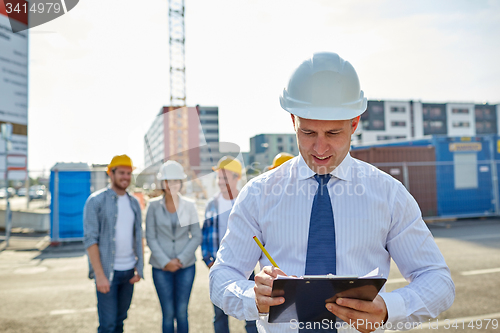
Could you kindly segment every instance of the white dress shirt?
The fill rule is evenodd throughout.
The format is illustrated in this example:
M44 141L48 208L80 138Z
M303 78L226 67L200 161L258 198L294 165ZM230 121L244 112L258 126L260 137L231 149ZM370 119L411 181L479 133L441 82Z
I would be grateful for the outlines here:
M389 293L383 288L380 293L386 304L388 312L388 325L409 322L425 322L450 307L454 299L454 285L448 268L429 230L422 219L420 210L416 202L400 182L371 165L353 158L348 153L341 164L331 172L332 178L327 185L334 213L337 275L364 275L378 267L382 275L387 278L390 270L390 261L392 257L403 275L411 284ZM251 237L257 236L281 269L288 275L304 276L312 204L318 185L313 172L300 155L280 167L253 179L244 187L237 198L229 219L228 230L221 243L215 263L210 272L210 292L212 302L230 315L239 319L253 320L260 319L255 303L254 282L247 280L258 261L262 267L272 265ZM260 332L298 332L291 324L272 324L261 318L257 323Z

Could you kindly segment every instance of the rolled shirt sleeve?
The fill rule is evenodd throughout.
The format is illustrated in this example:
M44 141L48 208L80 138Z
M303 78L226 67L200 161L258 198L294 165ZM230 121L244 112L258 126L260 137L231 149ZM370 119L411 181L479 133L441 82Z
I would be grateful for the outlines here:
M84 245L87 250L91 245L99 243L99 223L97 211L96 206L96 202L95 197L91 196L87 199L84 208L83 216L84 234Z

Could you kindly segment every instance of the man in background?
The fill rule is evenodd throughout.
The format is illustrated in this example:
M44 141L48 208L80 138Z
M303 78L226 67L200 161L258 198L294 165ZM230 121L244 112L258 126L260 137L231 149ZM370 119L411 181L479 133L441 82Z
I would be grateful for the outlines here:
M141 209L138 200L129 194L126 190L130 184L133 167L131 159L126 155L120 155L113 158L107 169L111 182L110 186L94 193L88 198L84 208L84 243L87 250L89 261L89 278L95 278L99 322L98 333L105 333L123 332L123 322L127 317L127 313L131 303L134 285L143 275L143 253Z
M217 180L220 191L208 203L205 212L205 219L202 231L203 238L202 243L202 251L203 259L210 269L215 261L216 254L219 248L220 242L226 233L229 216L235 200L239 192L237 186L238 182L241 178L242 166L238 160L228 156L224 156L219 161L217 165L212 169L217 172ZM216 333L229 333L228 317L221 308L214 305L214 329ZM246 322L246 329L247 333L252 333L257 332L255 320ZM250 279L253 280L253 273Z

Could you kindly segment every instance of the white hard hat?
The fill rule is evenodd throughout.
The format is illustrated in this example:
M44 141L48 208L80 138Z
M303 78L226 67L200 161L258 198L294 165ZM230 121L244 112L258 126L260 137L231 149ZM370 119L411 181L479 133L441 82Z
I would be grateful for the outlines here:
M363 113L367 107L367 101L360 87L359 79L353 66L335 53L324 52L315 54L309 59L304 61L293 73L288 82L288 87L284 89L280 101L281 107L287 111L301 118L323 120L343 120L355 118Z
M157 175L157 179L160 180L178 180L185 179L188 177L187 176L184 172L182 165L175 161L169 160L162 165L161 166Z

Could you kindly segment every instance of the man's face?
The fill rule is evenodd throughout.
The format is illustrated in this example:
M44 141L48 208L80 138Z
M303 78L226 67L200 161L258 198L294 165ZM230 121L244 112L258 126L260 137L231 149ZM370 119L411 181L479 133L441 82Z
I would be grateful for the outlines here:
M231 190L232 190L236 189L239 178L238 174L232 172L227 170L222 169L218 169L220 170L217 170L217 180L221 193L228 193L229 191L227 187L228 184Z
M302 118L292 115L292 119L297 137L298 147L301 154L309 168L318 174L327 174L334 170L343 160L347 154L350 148L351 136L354 132L359 122L359 117L349 120L332 120L328 121L322 120L315 120Z
M117 188L125 191L130 184L131 180L132 168L130 167L122 166L118 166L118 167L110 172L110 177L113 185Z

